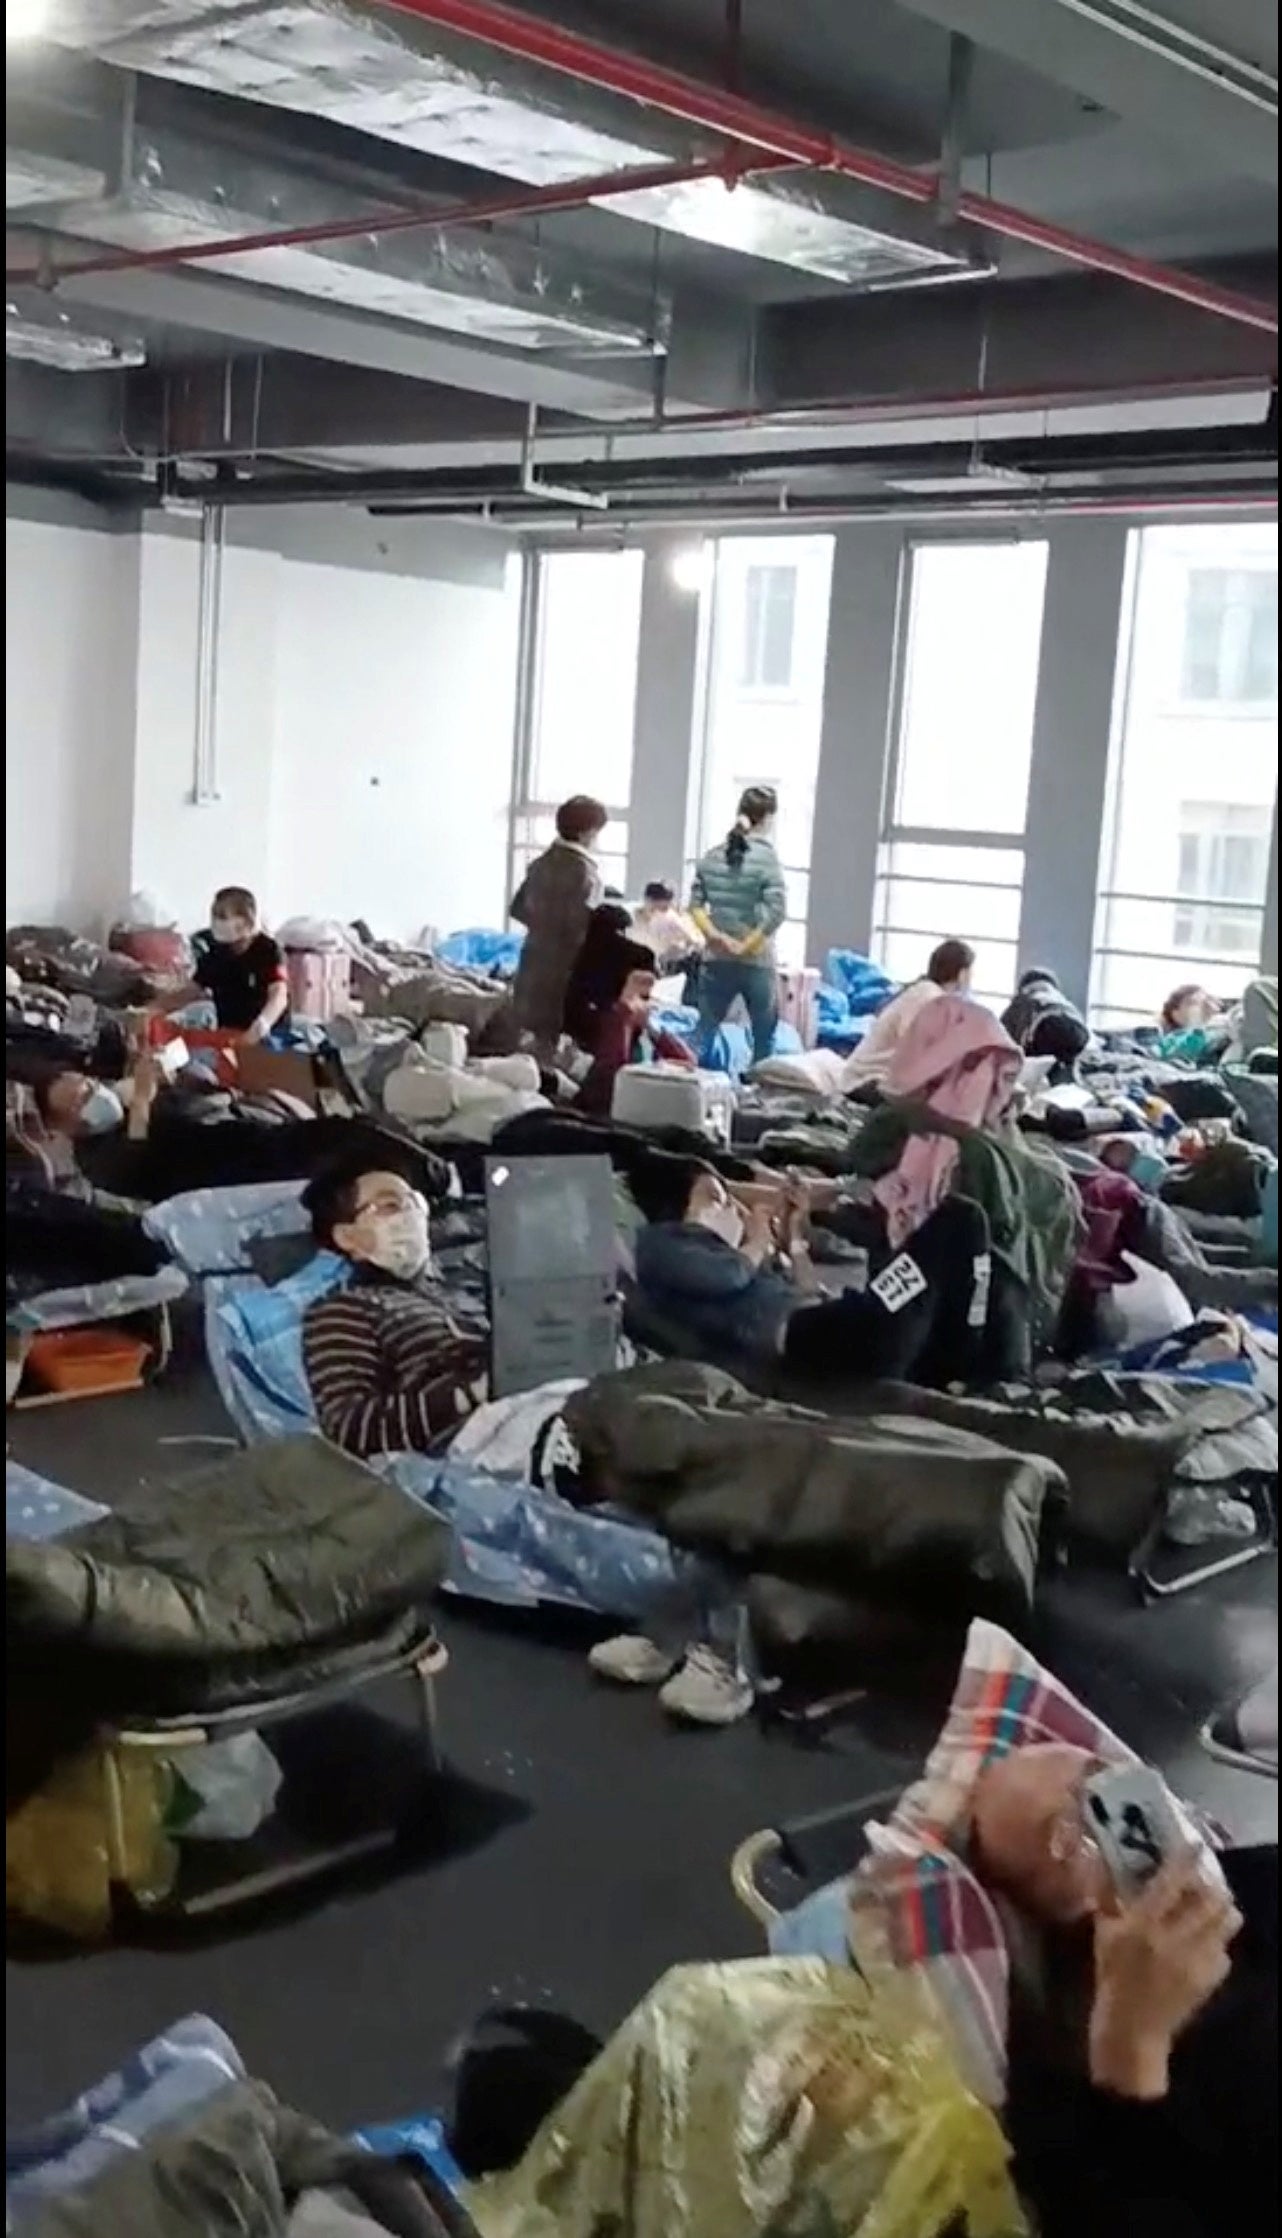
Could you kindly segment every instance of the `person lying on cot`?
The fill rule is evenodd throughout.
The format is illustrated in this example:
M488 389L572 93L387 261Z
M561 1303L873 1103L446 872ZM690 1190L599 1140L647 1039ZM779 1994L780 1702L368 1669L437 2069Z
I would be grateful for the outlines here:
M1181 1060L1194 1064L1208 1062L1221 1053L1231 1038L1232 1024L1216 997L1199 984L1185 983L1174 989L1163 1004L1159 1017L1158 1054L1163 1058Z
M1027 1057L1052 1060L1047 1083L1060 1086L1075 1079L1078 1060L1090 1044L1091 1035L1079 1009L1063 991L1053 971L1038 967L1022 973L1010 1004L1002 1014L1000 1023Z
M200 939L192 982L164 997L155 1007L162 1014L171 1014L201 1000L212 1001L220 1030L234 1033L249 1044L264 1043L279 1028L288 1023L288 993L284 955L277 942L261 928L257 900L246 887L220 887L213 900L208 938Z
M155 1060L144 1054L137 1059L127 1080L117 1088L78 1071L59 1067L26 1083L10 1080L6 1086L6 1178L99 1204L104 1209L125 1209L126 1200L96 1188L81 1167L79 1150L87 1139L120 1131L127 1144L145 1144L163 1075Z
M1044 2238L1218 2238L1228 2228L1271 2229L1278 2210L1277 1846L1220 1852L1223 1881L1193 1851L1169 1861L1140 1894L1120 1902L1089 1833L1082 1789L1099 1764L1084 1748L1047 1744L1017 1748L981 1773L973 1802L968 1862L999 1908L1012 1957L1007 2120L1018 2184L1034 2206Z
M484 1395L489 1350L484 1337L460 1330L444 1304L433 1278L427 1203L403 1172L392 1170L391 1154L379 1166L368 1149L330 1165L309 1183L303 1198L318 1246L343 1256L352 1269L346 1285L311 1303L303 1322L303 1367L320 1428L333 1443L362 1459L386 1452L427 1451L439 1445Z
M628 1065L663 1062L694 1068L694 1057L683 1041L653 1023L650 1014L656 983L653 956L649 950L632 941L623 943L627 953L620 959L627 973L616 999L598 1015L592 1066L576 1098L576 1108L598 1115L609 1115L616 1077Z
M826 1296L810 1255L810 1213L821 1206L828 1190L790 1176L776 1195L745 1188L741 1196L698 1161L672 1158L633 1180L633 1193L646 1221L634 1240L638 1300L680 1343L683 1356L705 1359L744 1374L778 1361L798 1383L826 1389L888 1377L938 1388L976 1378L982 1370L991 1284L988 1224L980 1209L959 1196L942 1204L905 1248L888 1245L882 1220L870 1210L864 1280Z
M696 1352L717 1360L773 1358L782 1350L787 1323L815 1284L802 1196L790 1189L743 1206L716 1172L699 1161L674 1157L655 1164L633 1178L633 1193L646 1221L635 1241L636 1282L642 1303L682 1334Z

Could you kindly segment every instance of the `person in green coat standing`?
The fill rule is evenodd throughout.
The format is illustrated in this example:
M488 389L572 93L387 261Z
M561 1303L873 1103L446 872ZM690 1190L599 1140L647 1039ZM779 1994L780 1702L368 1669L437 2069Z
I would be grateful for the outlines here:
M698 1060L705 1062L715 1035L737 999L743 998L751 1029L754 1063L762 1062L771 1055L778 1019L777 974L774 939L787 914L786 886L772 836L779 800L772 786L752 786L742 794L734 824L724 840L704 855L696 868L691 895L691 915L707 946L699 977Z

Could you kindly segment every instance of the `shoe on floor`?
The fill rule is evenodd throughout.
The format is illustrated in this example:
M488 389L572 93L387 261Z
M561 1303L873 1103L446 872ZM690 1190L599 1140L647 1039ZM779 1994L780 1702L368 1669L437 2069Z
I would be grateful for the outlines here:
M667 1713L686 1722L712 1727L730 1725L747 1715L754 1703L754 1689L742 1673L705 1646L693 1647L680 1667L661 1688L659 1699Z
M679 1658L642 1635L620 1635L601 1642L591 1649L588 1659L590 1669L598 1676L619 1684L641 1687L660 1687L675 1671Z

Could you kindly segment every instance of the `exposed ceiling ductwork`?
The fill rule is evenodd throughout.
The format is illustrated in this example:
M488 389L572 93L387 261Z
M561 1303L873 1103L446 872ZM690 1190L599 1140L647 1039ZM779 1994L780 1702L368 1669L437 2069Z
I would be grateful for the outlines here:
M574 491L609 522L715 502L727 517L832 505L1005 498L980 482L990 465L1019 476L1021 503L1067 494L1050 416L1016 459L990 459L993 414L1026 397L1122 411L1118 465L1239 492L1261 487L1260 428L1276 369L1276 212L1259 187L1197 145L1186 164L1091 98L1100 16L1150 16L1130 0L1026 0L1057 29L1054 71L1001 55L1015 0L811 0L791 13L760 0L49 0L39 42L9 54L8 288L10 466L149 500L210 477L229 502L274 501L304 473L318 498L473 506L522 529L576 514ZM992 52L939 24L970 11L994 25ZM1192 399L1177 458L1157 458L1150 441ZM888 455L904 425L921 430L897 480ZM1082 24L1081 100L1071 39L1060 28ZM1238 0L1159 0L1213 14ZM1203 57L1178 80L1204 98ZM1260 72L1232 98L1258 108Z
M214 258L212 268L230 277L522 349L643 354L666 344L667 306L520 237L427 229L405 236L368 234L341 242L269 247ZM65 234L147 251L177 242L209 244L275 229L339 226L366 206L360 197L300 168L253 158L175 130L136 128L126 136L123 174L116 192L60 209L57 222Z
M91 330L54 302L29 291L6 304L6 356L10 359L46 366L62 372L101 372L142 366L146 359L145 345L139 337L120 337Z
M76 0L58 11L50 30L60 45L148 75L331 120L403 147L539 186L716 151L696 144L688 126L605 93L593 92L404 16L382 14L337 0L98 0ZM908 210L846 179L743 181L731 193L716 179L645 190L616 199L614 213L670 233L853 285L966 270L967 248L941 228L933 211Z

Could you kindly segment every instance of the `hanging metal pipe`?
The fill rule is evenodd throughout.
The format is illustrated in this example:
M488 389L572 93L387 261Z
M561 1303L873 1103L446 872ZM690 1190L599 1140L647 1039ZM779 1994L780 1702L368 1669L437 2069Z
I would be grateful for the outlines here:
M699 81L526 14L497 0L388 0L392 7L434 27L465 35L516 58L546 67L807 168L832 171L923 206L938 200L938 177L789 120L731 91ZM1248 327L1277 333L1277 307L1108 244L982 195L964 191L957 199L956 215L986 230Z
M223 570L225 543L225 512L222 503L207 503L201 513L197 608L194 741L192 803L198 807L214 805L219 799L217 717Z
M431 208L407 209L404 204L372 210L358 216L187 244L170 244L155 248L110 250L59 265L41 264L6 270L7 286L52 286L74 277L210 262L267 249L312 247L359 237L487 223L578 208L618 195L678 186L708 179L732 180L743 175L744 164L723 156L695 161L642 166L536 187L516 187L473 201ZM752 172L788 168L787 159L765 156L751 159L746 168Z

